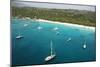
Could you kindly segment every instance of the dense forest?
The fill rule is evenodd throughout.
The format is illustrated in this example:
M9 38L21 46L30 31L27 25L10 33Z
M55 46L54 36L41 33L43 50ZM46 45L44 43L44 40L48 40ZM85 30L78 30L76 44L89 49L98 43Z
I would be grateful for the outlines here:
M11 11L12 9L12 17L21 17L19 18L24 17L25 17L35 18L40 19L38 18L43 19L55 21L58 21L66 23L72 23L77 24L90 26L94 26L95 28L96 22L96 13L91 11L80 10L66 9L55 9L41 8L26 7L12 7Z

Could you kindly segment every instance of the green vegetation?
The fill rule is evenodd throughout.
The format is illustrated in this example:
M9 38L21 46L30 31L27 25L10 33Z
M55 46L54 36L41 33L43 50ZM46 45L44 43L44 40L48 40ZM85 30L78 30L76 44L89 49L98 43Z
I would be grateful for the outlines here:
M94 26L95 28L96 22L96 13L94 12L89 11L79 10L65 9L54 9L40 8L26 7L12 7L12 16L14 17L18 16L19 17L25 17L36 18L47 19L45 20L59 21L66 23L72 23L77 24L90 26Z

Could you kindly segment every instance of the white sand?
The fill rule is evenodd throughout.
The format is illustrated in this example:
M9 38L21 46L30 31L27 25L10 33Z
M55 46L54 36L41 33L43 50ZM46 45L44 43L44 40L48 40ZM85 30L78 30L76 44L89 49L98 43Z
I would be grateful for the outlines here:
M77 24L65 23L60 22L52 21L41 19L37 19L37 21L47 22L52 23L53 23L57 24L55 23L60 24L70 26L72 26L82 28L88 29L95 30L95 27L87 26Z
M68 26L72 26L82 28L93 30L95 30L95 27L88 26L76 24L68 23L64 23L55 21L51 21L43 19L35 19L36 21L47 22L56 24L60 24ZM30 19L32 18L26 17L23 19ZM34 20L33 18L32 20Z

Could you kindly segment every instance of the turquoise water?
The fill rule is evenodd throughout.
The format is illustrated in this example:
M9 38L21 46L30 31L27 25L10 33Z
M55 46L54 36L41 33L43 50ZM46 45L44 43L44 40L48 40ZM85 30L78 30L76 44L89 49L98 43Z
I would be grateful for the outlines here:
M17 65L33 65L48 64L65 63L79 62L94 61L96 60L96 47L95 34L95 30L93 30L82 28L77 27L69 26L58 24L49 23L36 21L34 20L27 20L12 18L11 21L11 34L12 52L12 65L16 66ZM53 45L53 52L57 53L56 54L56 57L53 59L47 62L46 63L44 59L49 55L50 55L50 43L52 39ZM16 35L17 37L19 33L24 37L21 39L16 39ZM83 45L86 40L87 47L85 48L83 48ZM56 27L60 28L58 30L54 30L52 29ZM68 42L67 43L67 39L70 37L72 39ZM41 28L43 29L38 29L39 26L43 27ZM24 26L24 24L28 24L28 26ZM55 34L58 32L59 30L59 34Z

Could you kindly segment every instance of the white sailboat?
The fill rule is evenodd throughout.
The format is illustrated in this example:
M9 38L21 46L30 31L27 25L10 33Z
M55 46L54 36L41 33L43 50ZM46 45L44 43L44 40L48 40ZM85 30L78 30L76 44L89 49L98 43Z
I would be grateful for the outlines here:
M60 33L61 32L56 32L56 35L59 35Z
M38 27L36 28L40 30L43 28L40 26Z
M56 27L52 29L56 31L57 29L58 31L58 27Z
M20 39L24 37L20 35L20 32L17 37L16 35L16 39Z
M28 26L28 24L24 24L24 27Z
M45 61L48 61L52 59L57 55L52 53L54 52L53 51L52 44L53 46L52 42L52 40L50 46L51 44L51 54L45 58Z
M87 46L86 43L86 40L83 45L84 50Z
M72 39L70 36L67 40L67 42L71 41Z

